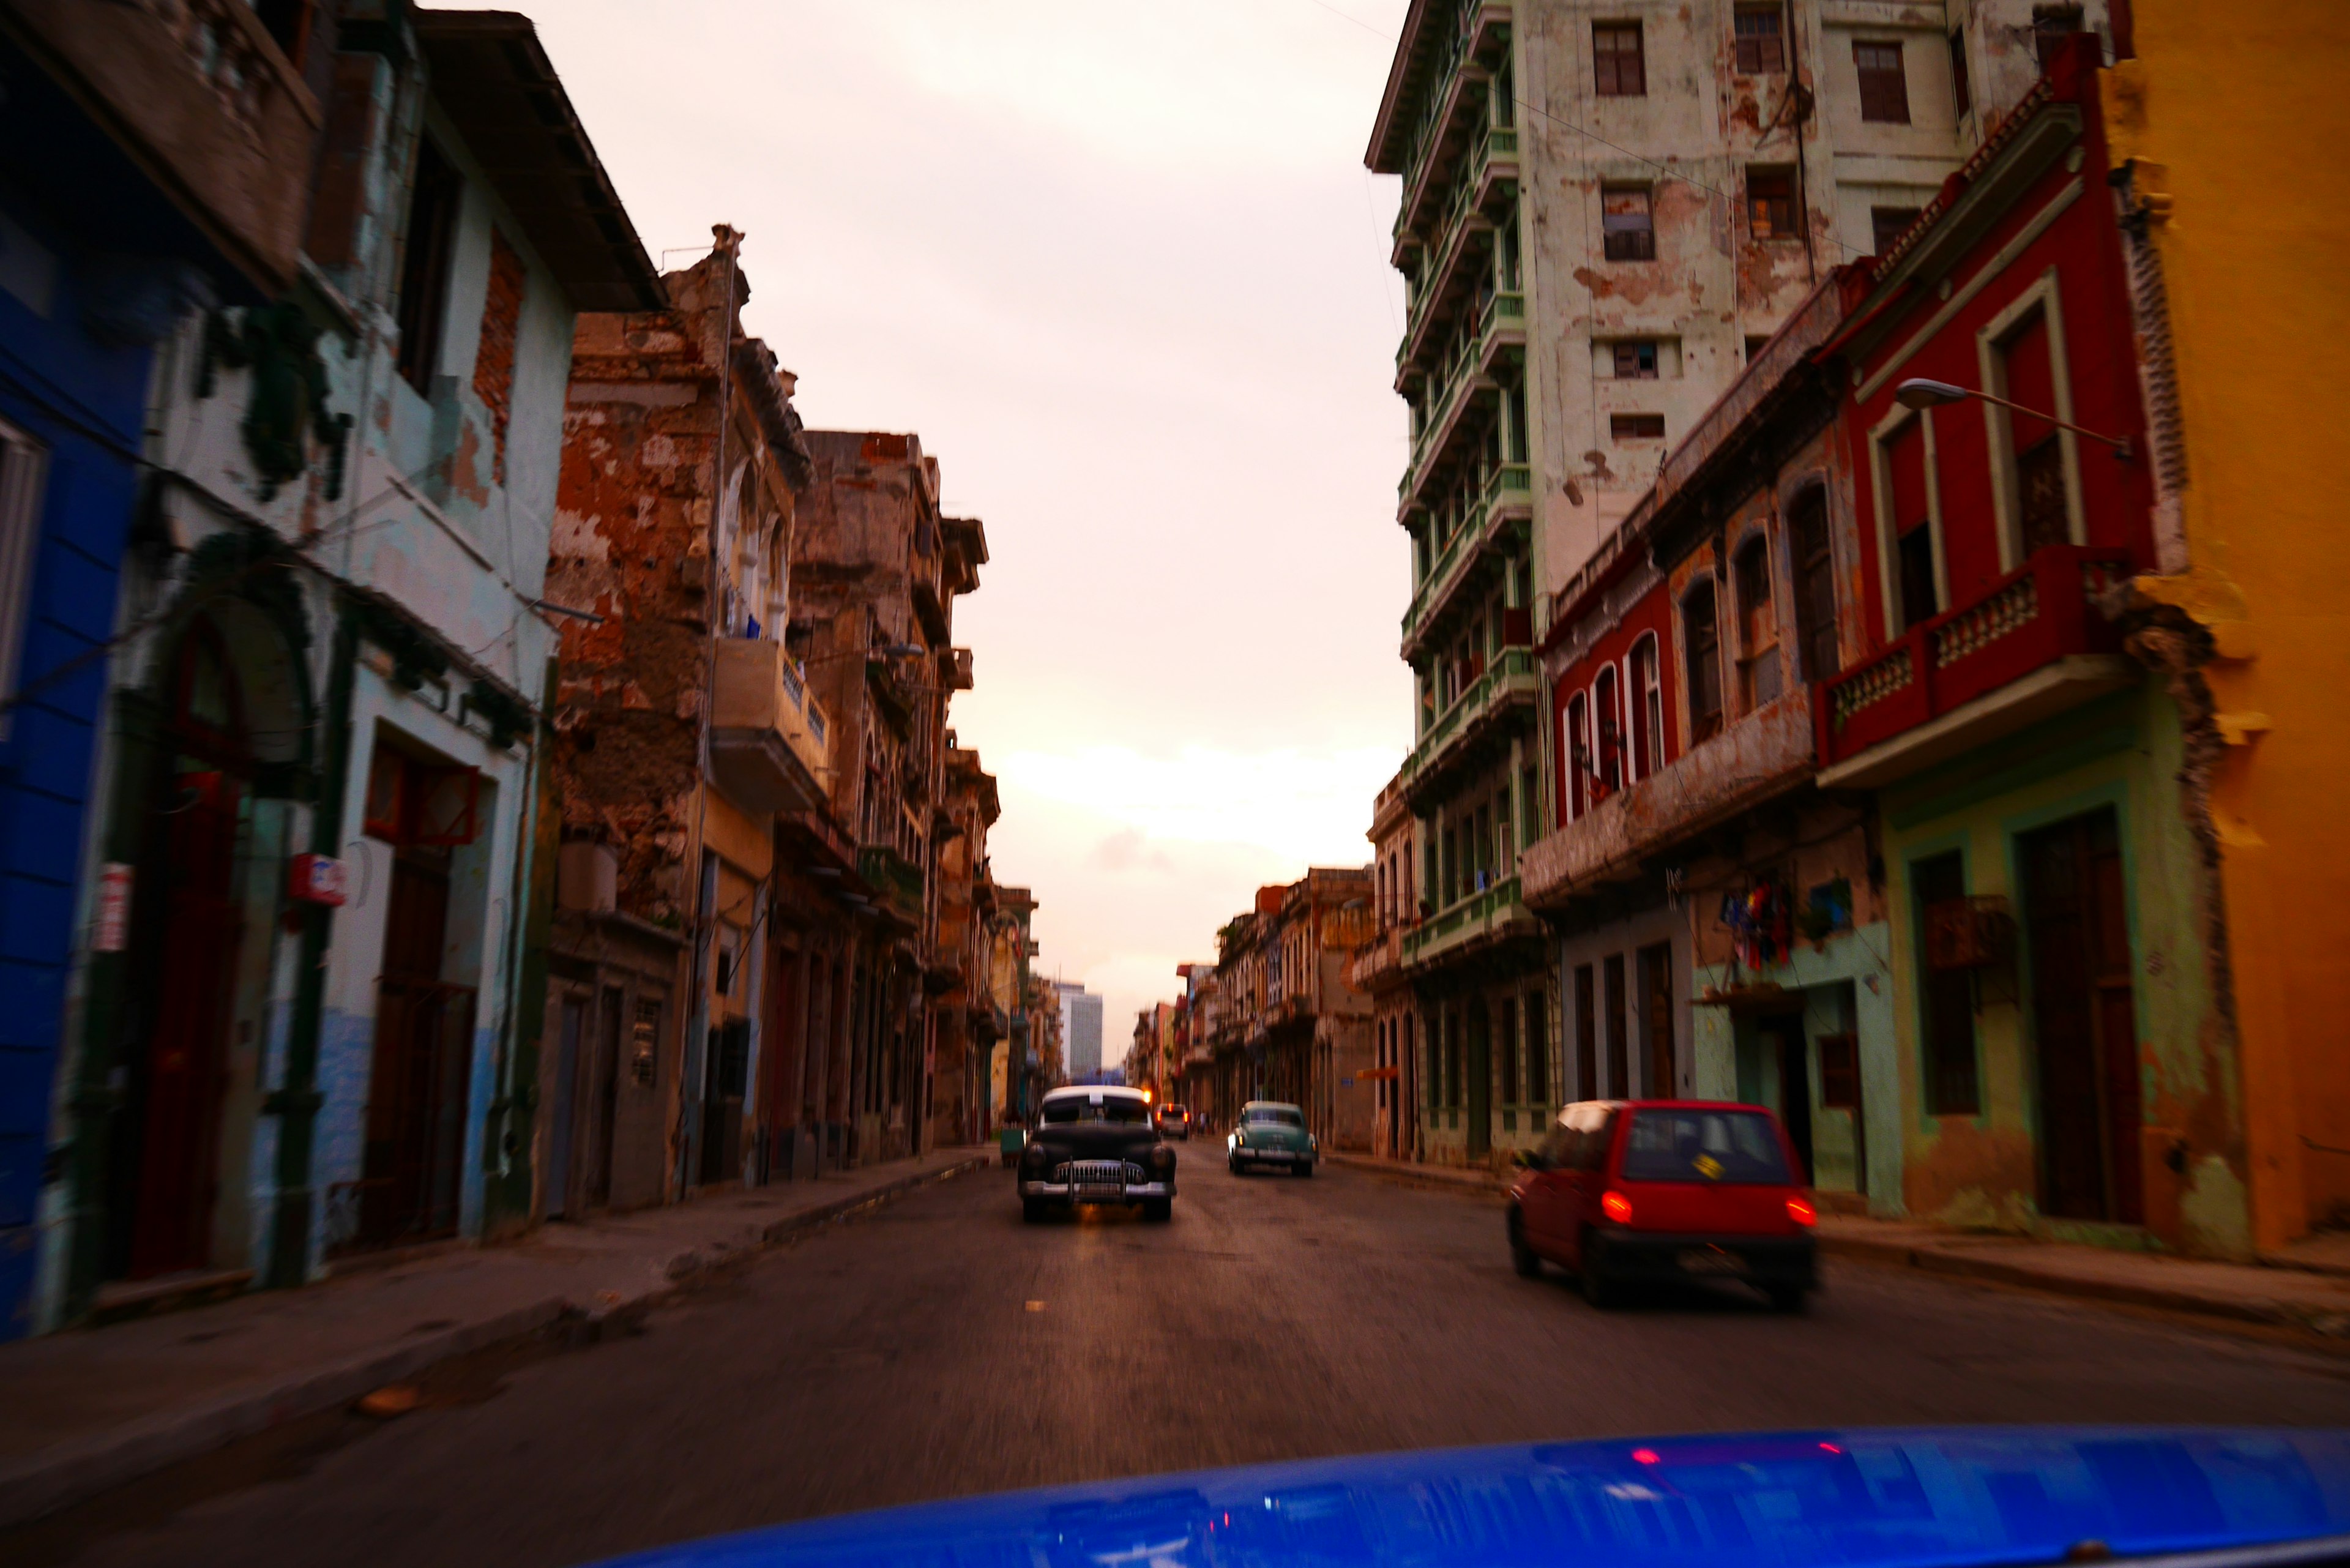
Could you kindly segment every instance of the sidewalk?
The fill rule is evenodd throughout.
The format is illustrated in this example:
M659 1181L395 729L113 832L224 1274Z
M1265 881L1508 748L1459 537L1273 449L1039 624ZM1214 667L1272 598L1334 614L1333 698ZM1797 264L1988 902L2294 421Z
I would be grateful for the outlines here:
M2012 1284L2077 1297L2310 1332L2334 1338L2350 1338L2350 1238L2319 1237L2257 1264L2227 1263L2010 1235L1956 1231L1924 1224L1823 1213L1818 1221L1819 1246L1828 1254L1916 1268L1932 1273ZM1502 1176L1480 1170L1418 1165L1326 1151L1325 1161L1412 1185L1495 1198L1507 1187Z
M0 1528L26 1521L252 1434L338 1405L444 1361L572 1321L586 1334L634 1317L712 1268L930 1182L995 1164L993 1150L971 1147L573 1225L550 1224L509 1245L463 1249L289 1291L256 1293L214 1305L0 1345Z

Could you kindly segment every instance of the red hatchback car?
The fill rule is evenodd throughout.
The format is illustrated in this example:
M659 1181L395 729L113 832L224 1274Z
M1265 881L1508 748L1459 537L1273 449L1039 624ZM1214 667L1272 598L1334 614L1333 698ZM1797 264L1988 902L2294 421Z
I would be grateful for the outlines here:
M1712 1279L1740 1280L1761 1291L1777 1311L1800 1312L1818 1282L1815 1262L1815 1207L1800 1179L1794 1152L1773 1113L1752 1105L1681 1101L1600 1101L1565 1106L1539 1148L1519 1156L1522 1168L1511 1189L1507 1219L1509 1245L1518 1273L1534 1276L1546 1260L1575 1274L1588 1301L1604 1308L1629 1283Z

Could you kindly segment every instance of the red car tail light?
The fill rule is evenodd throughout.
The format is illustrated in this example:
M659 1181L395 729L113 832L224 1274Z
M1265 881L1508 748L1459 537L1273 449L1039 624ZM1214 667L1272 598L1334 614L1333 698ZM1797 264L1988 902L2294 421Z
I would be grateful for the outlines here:
M1622 1225L1630 1225L1633 1216L1633 1206L1628 1197L1620 1191L1609 1190L1603 1194L1600 1206L1603 1214L1608 1220Z
M1809 1227L1816 1224L1816 1210L1814 1204L1804 1197L1791 1196L1785 1200L1785 1208L1788 1218L1799 1225Z

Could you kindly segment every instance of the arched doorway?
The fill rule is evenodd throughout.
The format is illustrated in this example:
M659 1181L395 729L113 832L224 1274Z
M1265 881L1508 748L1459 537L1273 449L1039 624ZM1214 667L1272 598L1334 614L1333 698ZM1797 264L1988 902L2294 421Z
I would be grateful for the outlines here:
M208 615L190 624L165 686L166 708L155 777L148 793L134 907L134 1013L130 1043L122 1058L126 1095L115 1139L107 1271L110 1277L137 1280L201 1269L208 1263L217 1189L221 1110L227 1085L229 1025L244 922L240 873L255 766L245 691L222 630Z

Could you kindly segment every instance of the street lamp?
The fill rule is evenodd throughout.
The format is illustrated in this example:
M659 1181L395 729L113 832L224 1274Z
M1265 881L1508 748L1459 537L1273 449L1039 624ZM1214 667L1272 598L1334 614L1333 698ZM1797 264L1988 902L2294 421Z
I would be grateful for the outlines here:
M2134 456L2130 441L2098 432L2005 399L1941 381L1926 379L1909 379L1896 386L1896 400L1904 407L1917 411L1973 399L2011 409L2112 446L2118 460L2128 461Z

